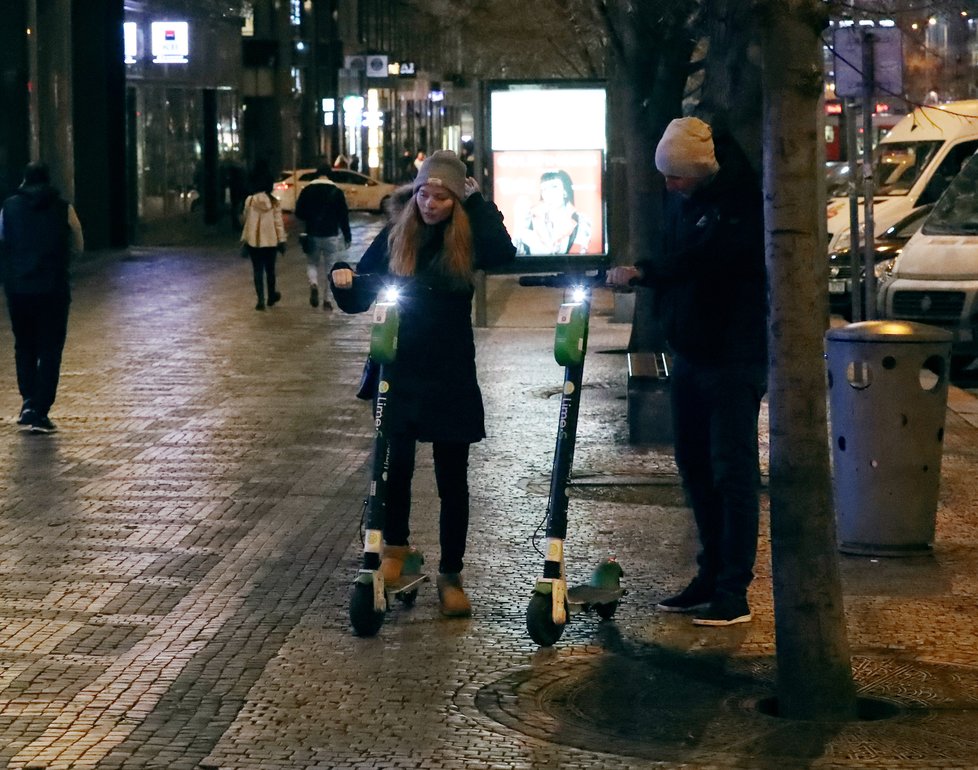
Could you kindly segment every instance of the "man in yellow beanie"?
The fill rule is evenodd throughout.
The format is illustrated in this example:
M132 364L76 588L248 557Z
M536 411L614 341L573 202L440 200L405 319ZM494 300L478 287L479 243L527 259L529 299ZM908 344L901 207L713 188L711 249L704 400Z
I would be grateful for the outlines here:
M666 193L663 241L648 260L608 271L608 284L620 288L637 284L650 287L673 359L671 390L676 460L697 527L700 543L697 574L682 591L657 603L659 611L694 613L693 624L723 627L752 620L746 592L753 578L759 514L758 412L767 386L767 288L764 252L762 197L759 182L740 150L731 145L718 163L711 127L694 116L671 121L656 148L655 164L664 177Z

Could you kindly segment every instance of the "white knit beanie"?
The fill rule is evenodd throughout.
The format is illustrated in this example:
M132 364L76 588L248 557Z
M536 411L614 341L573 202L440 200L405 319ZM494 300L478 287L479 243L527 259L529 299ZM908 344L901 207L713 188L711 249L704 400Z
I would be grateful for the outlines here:
M686 178L704 178L717 172L719 168L715 155L711 129L709 125L696 117L687 117L672 120L668 125L656 149L655 156L656 167L663 175Z

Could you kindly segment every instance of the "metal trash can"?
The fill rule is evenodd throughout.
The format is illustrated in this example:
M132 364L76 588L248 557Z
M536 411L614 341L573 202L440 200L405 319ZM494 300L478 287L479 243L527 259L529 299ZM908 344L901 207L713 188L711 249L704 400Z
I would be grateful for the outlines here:
M844 553L893 556L929 553L934 538L947 399L952 333L935 327L907 321L867 321L831 329L825 334L830 401L834 495L840 550Z

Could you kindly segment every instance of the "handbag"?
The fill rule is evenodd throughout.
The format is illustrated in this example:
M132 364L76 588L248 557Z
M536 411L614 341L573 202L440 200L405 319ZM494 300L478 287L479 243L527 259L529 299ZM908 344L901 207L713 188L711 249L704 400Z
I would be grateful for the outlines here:
M380 364L368 355L363 367L359 387L356 393L356 398L363 400L373 400L376 396L379 384L380 368Z

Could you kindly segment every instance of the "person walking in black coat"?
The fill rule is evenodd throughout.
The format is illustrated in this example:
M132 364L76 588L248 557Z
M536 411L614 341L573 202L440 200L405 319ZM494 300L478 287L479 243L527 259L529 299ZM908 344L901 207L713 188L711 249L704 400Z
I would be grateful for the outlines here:
M14 350L18 386L23 402L17 424L36 433L50 433L57 430L48 415L57 393L63 349L66 341L70 299L69 269L71 256L82 253L84 246L82 229L74 209L51 184L48 167L42 162L32 162L26 167L22 184L0 209L0 243L4 259L4 285L15 343Z
M324 310L332 310L332 305L325 295L325 283L326 277L341 253L349 247L352 238L348 207L344 193L329 178L329 169L322 165L317 172L317 177L304 188L297 199L294 215L305 224L305 236L302 247L307 259L307 273L310 289L309 303L314 308L318 308L320 285L324 291L322 306Z
M671 389L676 461L697 527L700 543L697 574L682 591L657 603L662 612L694 612L694 625L725 626L752 620L746 591L753 578L759 523L759 484L758 413L767 385L767 284L764 248L763 207L760 183L741 152L733 143L715 147L710 126L692 116L671 121L654 153L657 168L664 175L666 191L664 241L660 256L633 266L610 269L607 282L620 288L636 283L651 287L673 358Z
M483 198L474 179L465 177L465 166L452 151L437 151L425 160L412 186L414 195L370 245L360 261L355 274L346 263L338 263L330 274L335 299L344 312L363 312L371 306L379 289L378 275L390 276L398 285L400 322L397 355L389 373L398 398L392 411L387 502L381 570L385 583L398 579L408 550L411 488L417 442L431 442L440 504L440 558L437 584L441 613L447 616L468 616L472 608L461 581L469 520L468 461L470 445L485 438L484 407L477 377L471 313L474 271L506 263L515 258L515 248L497 207Z

